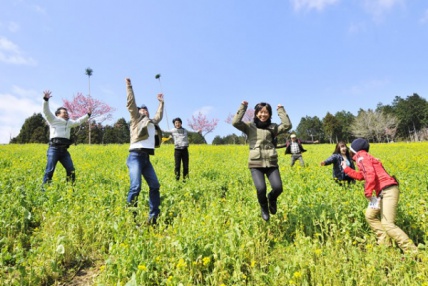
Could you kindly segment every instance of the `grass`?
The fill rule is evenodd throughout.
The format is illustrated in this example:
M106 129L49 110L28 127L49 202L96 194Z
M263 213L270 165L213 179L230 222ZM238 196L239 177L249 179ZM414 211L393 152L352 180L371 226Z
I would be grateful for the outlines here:
M308 152L304 153L306 167L289 167L290 157L280 153L280 170L285 192L279 197L278 212L267 224L261 219L255 191L247 165L248 146L221 146L191 145L190 150L190 181L175 181L174 171L173 146L164 144L151 159L161 183L161 216L156 227L138 226L125 204L129 183L126 161L128 145L91 146L79 145L70 148L77 175L76 185L72 186L65 181L65 171L59 163L51 185L43 192L41 186L46 159L46 145L0 145L0 279L4 285L58 285L84 283L90 285L277 285L428 285L428 261L417 262L403 255L397 247L378 247L364 219L365 200L362 181L345 189L332 181L331 166L322 167L318 164L332 153L334 145L304 145ZM370 152L381 159L386 169L399 178L401 194L396 223L419 245L421 254L426 255L425 243L428 234L426 194L428 190L428 177L426 169L428 143L395 143L391 144L372 144ZM148 203L139 203L137 222L145 222L148 212ZM139 196L140 202L147 202L147 186Z

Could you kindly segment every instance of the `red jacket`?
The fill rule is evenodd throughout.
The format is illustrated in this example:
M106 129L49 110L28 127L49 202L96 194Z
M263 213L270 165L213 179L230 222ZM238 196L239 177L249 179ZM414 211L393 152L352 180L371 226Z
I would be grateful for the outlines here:
M345 167L344 171L347 175L357 180L365 180L365 195L367 198L371 198L374 190L376 192L376 196L379 196L380 192L385 188L392 185L398 185L397 181L386 172L380 161L369 154L366 151L362 150L356 153L353 158L357 165L359 171L356 171L349 167Z

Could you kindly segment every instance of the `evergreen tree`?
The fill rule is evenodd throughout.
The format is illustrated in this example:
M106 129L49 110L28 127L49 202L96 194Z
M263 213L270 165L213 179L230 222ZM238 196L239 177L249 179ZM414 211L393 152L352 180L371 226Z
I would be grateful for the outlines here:
M34 113L32 116L26 119L17 137L11 139L10 143L21 143L19 144L28 143L49 143L49 128L44 119L41 113Z
M324 138L323 125L320 119L316 116L313 117L307 116L303 118L302 118L299 124L296 129L297 136L301 139L304 140L309 140L313 141L317 140L321 142L322 142L323 138Z
M107 126L104 127L103 133L103 137L102 144L114 144L118 143L116 139L115 130L112 126L107 125Z
M338 134L340 129L340 125L338 120L331 113L327 112L326 116L323 119L323 128L324 132L330 143L336 142L337 144L338 140Z
M334 115L337 120L339 125L338 128L339 128L337 136L339 141L342 140L346 142L351 142L355 138L352 134L351 128L355 117L352 113L343 110L343 111L338 112Z
M115 138L114 143L122 144L131 142L130 141L130 132L129 125L124 118L120 118L114 125L114 136Z
M410 96L408 96L405 100L398 96L396 96L392 104L392 108L394 112L393 116L396 116L399 122L397 129L397 135L402 138L410 138L410 140L419 141L418 132L423 128L428 126L428 102L424 99L415 93Z
M225 144L224 141L221 136L217 135L218 136L215 136L212 142L212 145L223 145Z

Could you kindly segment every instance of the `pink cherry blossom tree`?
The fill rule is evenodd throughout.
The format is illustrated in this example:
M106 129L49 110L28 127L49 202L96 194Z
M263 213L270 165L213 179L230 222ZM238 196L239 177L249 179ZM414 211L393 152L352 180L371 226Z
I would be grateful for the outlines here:
M64 107L67 109L72 119L76 119L88 113L92 114L91 115L88 121L89 139L89 144L91 144L91 136L92 122L96 122L101 123L112 118L112 112L116 110L107 104L97 99L95 99L89 95L85 96L81 93L77 93L71 101L64 99L63 100Z
M197 117L193 116L191 120L188 119L188 124L194 131L198 131L201 130L201 135L205 138L206 135L211 132L215 129L218 123L219 119L216 119L208 120L206 116L200 112L199 112Z
M254 117L254 109L250 108L248 109L247 109L243 117L242 121L247 123L252 121ZM236 114L229 114L225 121L226 123L231 124L234 116Z

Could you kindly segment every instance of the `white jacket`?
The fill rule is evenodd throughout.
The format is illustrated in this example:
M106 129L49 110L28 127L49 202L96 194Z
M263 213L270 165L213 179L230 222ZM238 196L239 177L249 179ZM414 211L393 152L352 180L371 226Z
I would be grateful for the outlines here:
M87 114L81 117L76 120L70 120L72 119L67 120L60 118L56 116L50 111L49 106L49 102L43 99L43 112L44 116L47 121L50 128L50 139L55 138L65 138L70 139L70 131L72 127L79 126L85 122L89 119L89 115Z

